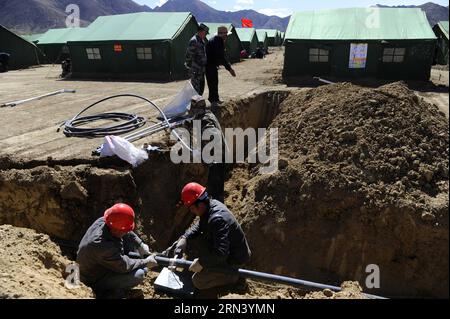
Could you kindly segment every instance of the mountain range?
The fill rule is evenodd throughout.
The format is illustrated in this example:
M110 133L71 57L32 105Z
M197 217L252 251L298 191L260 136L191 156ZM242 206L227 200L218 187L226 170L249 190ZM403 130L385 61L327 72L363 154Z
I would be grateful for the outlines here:
M442 21L448 21L449 19L449 6L445 7L431 2L429 2L422 5L416 6L411 5L409 6L386 6L377 4L376 6L379 7L384 7L407 8L421 8L426 14L431 26L434 26L437 22Z
M261 28L286 30L290 17L267 16L254 10L242 10L234 12L217 10L199 0L170 0L161 6L153 8L138 4L132 0L0 0L0 24L21 34L40 33L52 28L64 28L67 15L65 11L69 4L79 5L81 26L87 26L99 16L139 12L192 12L198 21L211 22L230 22L237 26L241 26L241 19L245 18L253 20L255 28ZM441 6L433 3L427 3L420 6L427 14L430 24L434 25L437 21L448 20L448 7Z

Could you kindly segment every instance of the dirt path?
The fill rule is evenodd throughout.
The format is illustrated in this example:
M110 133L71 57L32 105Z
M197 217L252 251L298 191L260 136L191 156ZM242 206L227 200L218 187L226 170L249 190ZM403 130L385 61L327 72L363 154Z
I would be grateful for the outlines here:
M165 106L185 85L187 81L181 81L165 83L122 82L80 81L63 81L58 78L61 71L59 66L45 66L36 68L0 74L0 103L23 99L66 88L77 89L77 94L66 94L48 98L19 106L15 108L0 108L0 157L10 156L18 160L26 161L35 160L46 160L49 156L55 160L90 159L92 151L102 143L102 139L82 140L74 138L68 139L61 132L57 132L58 125L64 121L72 117L88 105L108 96L125 93L131 93L144 96L155 102L160 106ZM222 99L226 100L258 89L274 87L273 78L281 74L283 51L279 47L263 60L247 60L234 65L238 78L232 78L227 71L222 68L219 73L220 79L220 92ZM146 104L134 99L126 98L112 101L96 108L93 113L108 111L117 111L134 113L154 119L156 114L154 110ZM208 89L203 96L208 97ZM274 86L283 86L279 84Z

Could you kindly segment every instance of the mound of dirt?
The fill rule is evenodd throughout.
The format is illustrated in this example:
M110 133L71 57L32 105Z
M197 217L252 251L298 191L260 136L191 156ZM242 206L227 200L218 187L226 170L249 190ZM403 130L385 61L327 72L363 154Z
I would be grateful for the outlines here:
M341 286L342 290L338 292L334 292L328 289L323 291L310 293L305 296L304 299L368 299L362 292L362 288L358 283L354 282L344 282Z
M11 298L16 299L21 298L32 299L30 298L48 299L59 298L57 299L88 298L93 298L93 294L90 288L83 285L76 289L69 289L65 287L65 279L64 279L66 267L72 263L69 260L62 256L60 248L46 235L38 233L33 230L22 228L18 228L8 225L1 225L0 230L0 298Z
M227 183L227 203L242 223L253 251L252 266L259 270L335 284L350 279L365 283L367 266L374 263L380 268L381 287L376 294L382 293L391 296L427 296L448 297L448 161L449 149L448 120L436 107L422 101L401 82L372 89L345 83L295 92L280 105L280 112L270 127L279 129L280 171L270 175L260 175L258 166L241 166L234 168Z

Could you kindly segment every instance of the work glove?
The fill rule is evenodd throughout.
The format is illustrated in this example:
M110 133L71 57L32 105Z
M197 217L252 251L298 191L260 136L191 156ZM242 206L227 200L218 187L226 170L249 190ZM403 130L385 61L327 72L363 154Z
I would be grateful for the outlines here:
M148 245L146 245L143 241L138 248L138 251L141 256L142 257L151 255L151 253Z
M196 273L200 273L203 269L203 267L200 263L198 258L196 259L195 259L190 267L189 266L189 271Z
M146 266L150 269L154 268L158 266L158 264L155 258L155 255L152 255L144 259L144 262L148 265Z
M178 241L175 250L177 252L184 252L186 250L187 246L187 239L185 237L181 237Z

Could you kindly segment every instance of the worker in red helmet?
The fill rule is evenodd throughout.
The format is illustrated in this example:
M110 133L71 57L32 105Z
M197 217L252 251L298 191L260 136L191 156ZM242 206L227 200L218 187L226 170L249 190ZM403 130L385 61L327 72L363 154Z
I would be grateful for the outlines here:
M96 292L97 296L115 296L119 297L124 295L125 291L137 286L142 283L149 269L156 267L157 263L149 248L133 231L135 227L135 214L132 208L125 204L117 204L105 211L104 216L95 221L93 225L88 229L79 246L77 257L77 262L80 268L80 278L82 282L91 287Z
M200 218L178 241L176 246L176 250L185 252L188 246L198 254L189 270L195 273L192 278L195 287L200 290L203 290L226 285L235 284L239 281L239 277L238 273L230 274L214 271L214 268L238 268L250 260L251 252L244 233L239 223L227 207L222 203L209 197L205 187L196 183L190 183L183 188L182 193L182 200L185 206L189 208L190 212Z

